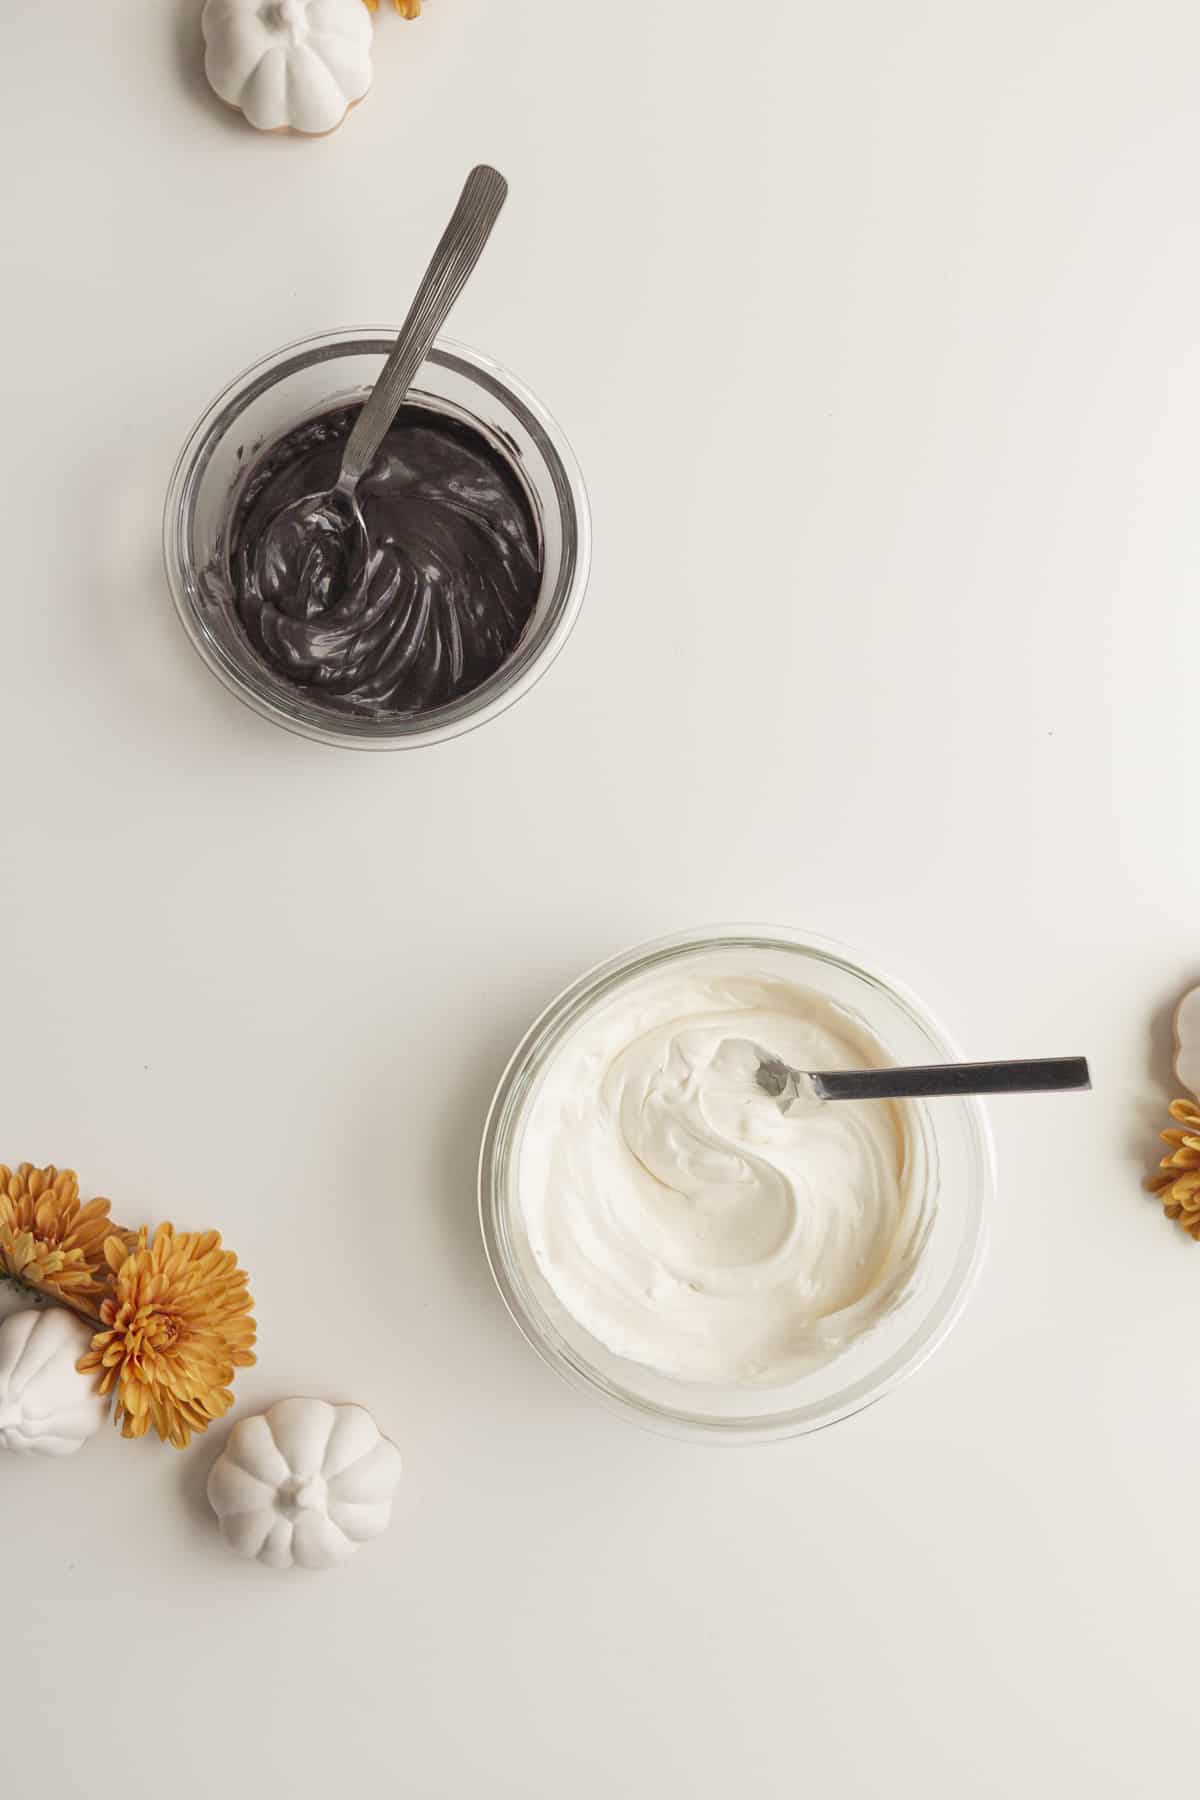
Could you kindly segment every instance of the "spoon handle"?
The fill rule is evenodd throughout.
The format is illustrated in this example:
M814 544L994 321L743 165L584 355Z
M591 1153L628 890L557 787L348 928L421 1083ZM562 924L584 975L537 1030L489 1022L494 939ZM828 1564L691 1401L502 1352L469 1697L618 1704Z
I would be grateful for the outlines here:
M1089 1088L1091 1084L1087 1061L1081 1057L956 1064L814 1073L811 1077L819 1097L827 1100L974 1095Z
M337 487L344 493L352 493L374 456L428 352L482 252L508 193L507 182L494 168L480 164L469 173L457 205L426 270L394 346L345 446Z

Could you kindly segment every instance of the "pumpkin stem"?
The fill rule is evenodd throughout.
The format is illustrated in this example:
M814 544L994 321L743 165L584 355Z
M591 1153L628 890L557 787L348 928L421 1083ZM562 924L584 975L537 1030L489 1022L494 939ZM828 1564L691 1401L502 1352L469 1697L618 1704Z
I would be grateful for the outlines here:
M42 1292L26 1283L3 1267L0 1267L0 1283L7 1283L34 1306L41 1307L48 1303L46 1295Z
M42 1309L52 1305L60 1305L91 1327L100 1327L102 1323L98 1311L93 1312L65 1294L57 1293L52 1297L44 1291L29 1285L5 1269L0 1269L0 1283L7 1283L34 1307Z

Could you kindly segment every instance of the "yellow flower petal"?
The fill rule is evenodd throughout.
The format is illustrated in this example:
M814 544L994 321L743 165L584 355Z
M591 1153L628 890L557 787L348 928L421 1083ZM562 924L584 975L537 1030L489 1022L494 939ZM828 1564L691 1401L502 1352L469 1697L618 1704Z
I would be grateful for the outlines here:
M97 1197L81 1207L77 1178L73 1171L22 1163L15 1169L0 1164L0 1274L8 1275L91 1318L98 1316L110 1277L102 1247L108 1234L117 1230L109 1218L109 1201Z
M246 1275L231 1252L220 1250L218 1233L180 1234L166 1223L151 1236L141 1231L132 1250L125 1244L119 1267L113 1269L114 1293L105 1303L104 1320L109 1329L94 1338L87 1359L89 1369L104 1368L104 1382L117 1384L117 1416L125 1435L142 1435L151 1425L160 1437L180 1448L233 1405L229 1384L235 1367L250 1364L255 1333Z

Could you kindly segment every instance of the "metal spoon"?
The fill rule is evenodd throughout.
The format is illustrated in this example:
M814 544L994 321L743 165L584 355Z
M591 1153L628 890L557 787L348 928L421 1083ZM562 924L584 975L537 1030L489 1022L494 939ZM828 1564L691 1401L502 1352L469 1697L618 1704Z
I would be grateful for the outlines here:
M755 1081L785 1111L797 1101L847 1100L952 1096L1089 1089L1091 1085L1087 1060L1081 1057L815 1072L798 1071L750 1040L733 1040L758 1060Z
M479 259L508 193L507 183L495 168L480 164L469 173L455 209L424 274L399 335L345 445L335 488L299 499L284 507L262 535L255 558L262 591L273 594L293 582L298 596L293 603L301 617L323 611L353 569L365 563L369 552L366 528L354 491L368 468L448 314Z

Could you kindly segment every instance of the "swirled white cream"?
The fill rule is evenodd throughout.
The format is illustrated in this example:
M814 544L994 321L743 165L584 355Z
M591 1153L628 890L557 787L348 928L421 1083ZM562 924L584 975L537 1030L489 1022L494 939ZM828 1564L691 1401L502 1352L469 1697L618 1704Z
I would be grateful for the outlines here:
M829 1360L894 1307L913 1274L928 1224L908 1182L913 1119L907 1102L803 1103L785 1113L757 1084L748 1039L802 1070L886 1064L885 1050L862 1023L821 995L782 979L723 971L716 951L714 965L665 967L598 1004L560 1045L532 1096L520 1148L519 1193L529 1250L544 1280L573 1319L612 1352L682 1380L737 1385L781 1385Z

